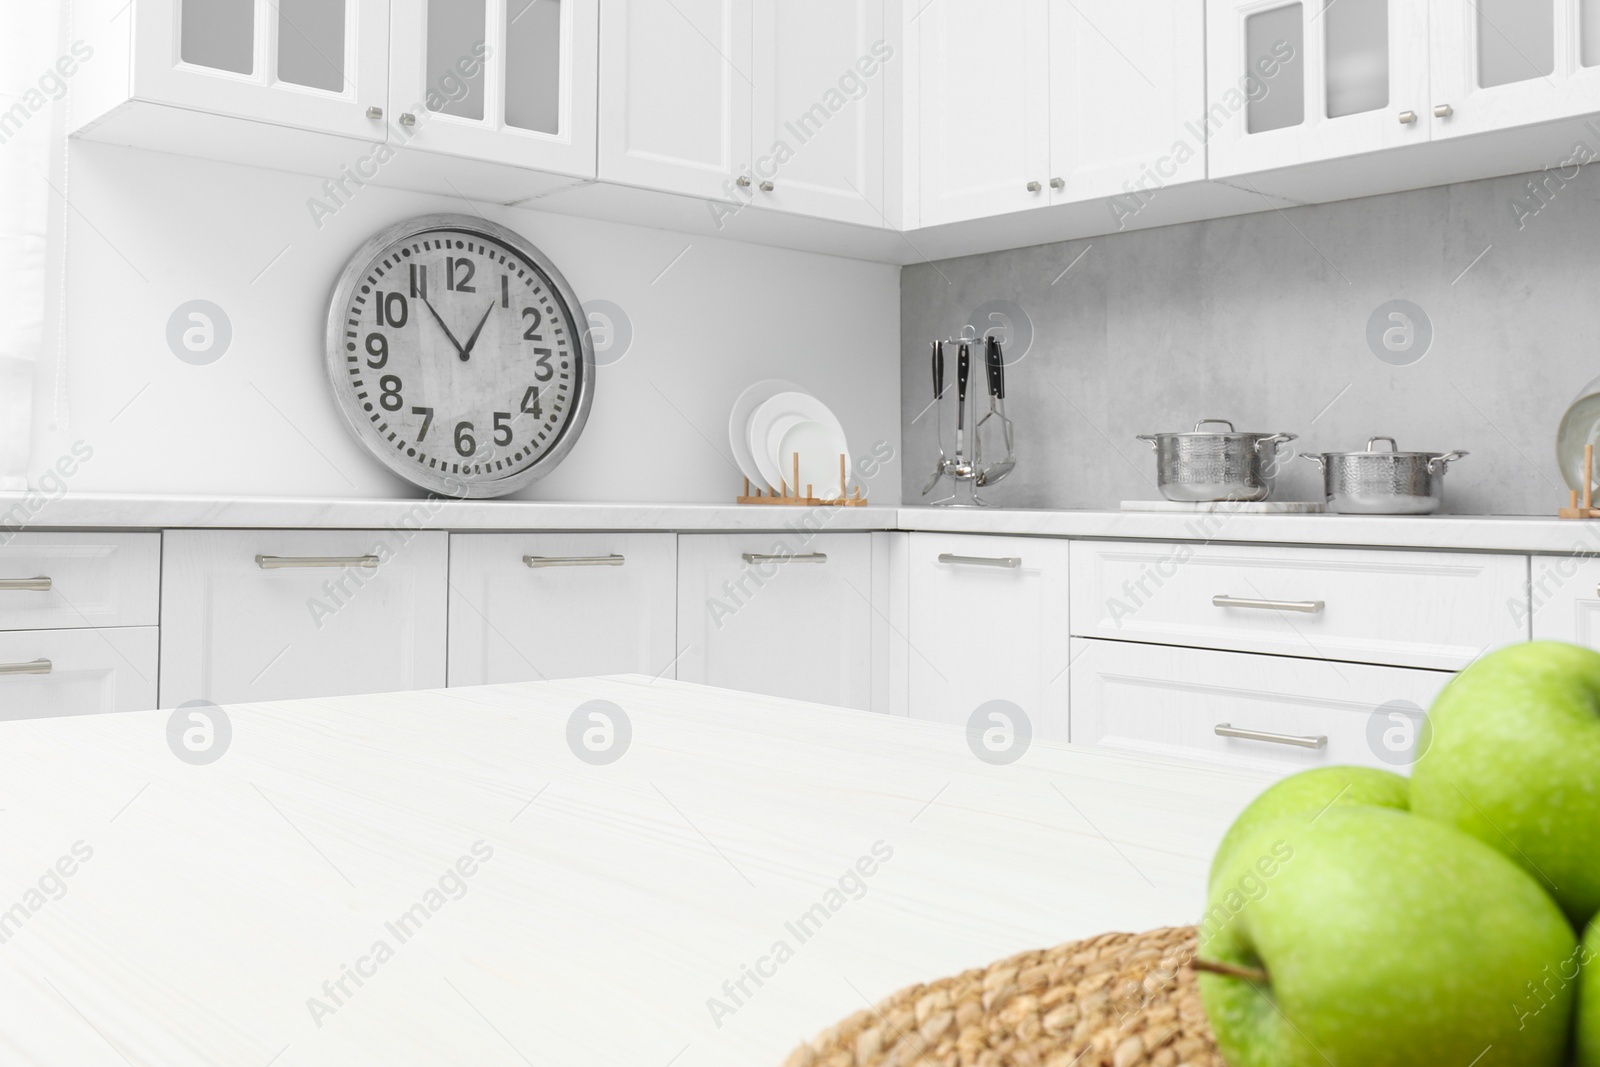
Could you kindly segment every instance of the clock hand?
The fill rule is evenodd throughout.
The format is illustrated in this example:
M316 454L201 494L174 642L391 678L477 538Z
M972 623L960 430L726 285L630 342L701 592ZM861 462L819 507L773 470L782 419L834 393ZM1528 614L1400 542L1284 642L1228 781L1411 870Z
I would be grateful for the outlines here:
M433 307L425 295L423 302L460 356L461 360L466 360L468 355L449 329L442 318Z
M466 360L470 357L473 347L494 307L494 303L492 302L472 333L461 351L461 359Z

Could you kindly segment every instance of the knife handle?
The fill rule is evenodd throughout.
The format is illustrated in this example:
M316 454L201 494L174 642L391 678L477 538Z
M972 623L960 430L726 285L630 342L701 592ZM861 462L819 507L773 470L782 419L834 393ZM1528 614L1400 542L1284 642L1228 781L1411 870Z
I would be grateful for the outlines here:
M1000 344L997 339L991 337L987 339L986 364L990 396L1003 400L1005 396L1004 369L1003 357Z
M934 396L935 400L942 399L945 386L945 374L944 347L942 341L933 341L932 346L932 371Z
M970 346L966 343L961 343L958 349L957 381L958 389L958 402L964 405L966 400L970 373Z

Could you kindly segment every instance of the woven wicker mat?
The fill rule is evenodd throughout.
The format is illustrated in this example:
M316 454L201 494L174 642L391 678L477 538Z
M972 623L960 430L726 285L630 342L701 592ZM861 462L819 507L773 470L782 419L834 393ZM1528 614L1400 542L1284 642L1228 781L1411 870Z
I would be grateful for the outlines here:
M1197 945L1193 926L1133 934L1111 934L1023 954L949 978L909 987L827 1029L789 1055L783 1067L1226 1067L1215 1045L1199 999L1194 972L1188 966Z

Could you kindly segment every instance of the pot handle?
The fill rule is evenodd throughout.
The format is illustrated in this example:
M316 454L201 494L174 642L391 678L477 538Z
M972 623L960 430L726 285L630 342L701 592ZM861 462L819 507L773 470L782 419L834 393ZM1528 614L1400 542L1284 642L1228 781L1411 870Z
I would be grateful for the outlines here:
M1135 439L1148 442L1151 446L1153 451L1159 451L1158 439L1156 435L1137 435Z
M1227 426L1230 432L1236 432L1234 425L1230 420L1222 419L1201 419L1195 425L1194 432L1199 433L1202 426L1210 424L1214 425L1218 424Z
M1468 455L1468 452L1457 450L1431 459L1428 464L1428 470L1430 474L1440 474L1446 471L1449 463L1460 459Z
M1283 444L1297 439L1298 435L1291 433L1277 433L1272 435L1258 438L1255 444L1255 448L1259 455L1263 446Z
M1399 452L1397 443L1394 438L1387 436L1373 436L1368 439L1365 451L1370 452L1375 451L1373 447L1376 442L1388 442L1390 453Z
M1301 453L1300 458L1314 463L1318 466L1319 470L1326 470L1325 460L1321 454L1317 454Z

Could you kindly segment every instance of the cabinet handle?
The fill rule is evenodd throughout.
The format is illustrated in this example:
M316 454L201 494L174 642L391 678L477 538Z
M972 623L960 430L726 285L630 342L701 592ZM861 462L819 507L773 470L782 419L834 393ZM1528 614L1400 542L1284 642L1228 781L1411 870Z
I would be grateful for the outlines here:
M1321 749L1325 747L1328 739L1325 735L1307 736L1289 735L1235 728L1229 723L1215 725L1214 732L1217 736L1264 742L1310 749Z
M42 658L29 662L6 664L0 664L0 676L15 675L42 675L51 673L53 664L49 659Z
M1435 107L1433 112L1435 117L1441 119L1450 118L1453 114L1453 107L1448 104L1442 104Z
M1418 117L1416 112L1410 110L1399 113L1399 122L1403 125L1409 125L1417 122Z
M376 568L382 562L377 555L350 556L306 557L286 557L266 555L257 555L254 559L261 569L345 568L351 567Z
M523 561L528 568L566 567L605 566L624 566L625 556L621 554L610 554L602 556L581 556L551 557L531 555L523 555Z
M1064 188L1066 183L1062 177L1055 177L1050 180L1050 187L1056 190L1060 190Z
M741 175L736 178L736 185L741 188L749 188L752 183L750 178L745 175Z
M1031 193L1039 193L1042 189L1041 184L1037 181L1029 181L1026 186L1027 191Z
M1023 560L1019 557L988 557L970 556L947 553L941 553L938 557L938 562L943 564L990 567L1010 569L1018 569L1021 565Z
M409 127L416 125L416 116L412 113L402 113L399 120L402 125Z
M378 121L384 117L384 111L382 107L372 106L366 110L366 116L369 120Z
M754 563L776 561L781 562L824 563L828 560L825 553L817 552L805 554L784 555L753 553L742 553L742 559L747 563Z
M1324 610L1325 604L1323 600L1305 601L1282 601L1240 598L1224 595L1216 595L1211 599L1214 606L1222 608L1235 608L1295 612L1310 614L1318 614Z
M53 583L51 577L36 577L34 578L20 578L0 579L0 591L51 591Z
M769 180L765 181L762 181L759 186L760 190L764 192L770 192L774 191L775 187L774 183Z

